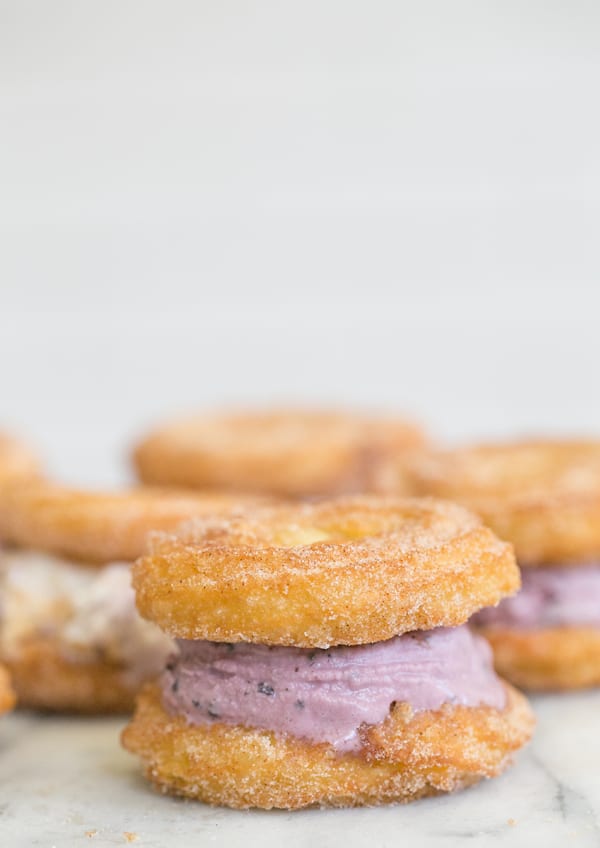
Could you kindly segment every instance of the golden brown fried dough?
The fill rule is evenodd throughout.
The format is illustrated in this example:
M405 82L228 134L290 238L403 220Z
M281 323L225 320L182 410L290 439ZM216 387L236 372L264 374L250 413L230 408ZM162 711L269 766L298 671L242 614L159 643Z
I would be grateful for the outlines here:
M494 661L498 673L520 687L534 691L554 691L578 689L600 685L600 629L573 626L531 630L502 627L487 627L478 629L491 643L494 653Z
M0 433L0 487L16 480L31 478L38 476L41 472L41 467L38 459L29 448L9 435Z
M20 648L18 657L4 662L10 669L19 706L38 710L84 714L107 714L131 712L141 682L130 674L130 670L102 659L95 662L76 662L65 659L58 644L40 637L31 640Z
M0 714L9 711L14 706L15 700L15 696L7 670L2 666L0 666Z
M431 499L393 499L363 496L313 504L268 509L221 519L197 521L180 537L159 536L152 542L149 555L137 561L132 572L139 611L170 635L188 639L321 647L379 642L406 631L462 624L479 608L493 604L519 588L520 578L511 546L499 541L473 514L456 505Z
M485 445L424 455L412 463L410 475L414 492L448 498L464 504L479 513L483 519L499 536L513 542L520 565L530 566L555 564L568 565L600 557L600 441L525 441L513 443Z
M500 773L509 762L512 754L530 738L535 720L524 697L507 685L507 706L502 712L489 707L444 706L439 710L412 715L406 705L397 705L384 724L363 728L360 754L338 754L332 747L256 729L219 723L210 726L190 725L181 717L171 717L162 709L158 688L150 686L138 697L137 712L122 736L123 746L140 757L148 777L161 791L235 808L296 809L312 805L341 807L406 802L428 795L455 790Z
M79 561L103 564L113 561L132 561L144 551L146 536L150 530L173 530L186 519L218 513L257 502L256 498L213 493L205 494L164 489L142 488L106 493L73 489L43 481L33 481L17 486L13 486L0 493L0 537L6 542L22 547L40 550Z
M297 498L368 491L382 491L401 484L401 465L397 459L425 443L423 432L413 424L402 419L389 419L322 411L293 411L289 410L208 415L172 423L151 434L138 445L134 454L134 462L141 480L148 483L255 492Z

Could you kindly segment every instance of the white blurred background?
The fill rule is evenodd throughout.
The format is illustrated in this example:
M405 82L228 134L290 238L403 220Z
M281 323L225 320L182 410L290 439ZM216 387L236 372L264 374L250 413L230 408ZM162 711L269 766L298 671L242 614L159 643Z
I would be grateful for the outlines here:
M396 1L212 2L81 2L0 0L0 424L28 437L44 451L54 472L74 481L106 483L125 477L127 446L144 428L175 412L212 406L293 401L408 410L444 439L466 439L527 432L600 433L600 401L596 377L600 351L600 5L596 2L444 2Z

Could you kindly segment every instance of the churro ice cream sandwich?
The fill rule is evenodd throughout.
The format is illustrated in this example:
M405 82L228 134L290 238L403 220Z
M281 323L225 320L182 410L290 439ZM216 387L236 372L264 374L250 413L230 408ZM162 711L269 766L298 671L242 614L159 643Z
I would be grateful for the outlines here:
M572 689L600 684L600 441L559 441L541 440L485 445L438 453L420 459L413 471L416 491L451 498L476 510L499 535L513 543L522 572L522 589L516 596L502 601L496 609L483 610L474 620L493 646L497 671L522 687L539 690Z
M183 520L234 507L240 498L148 489L103 493L68 489L39 479L0 488L0 660L9 669L20 704L25 707L87 713L107 713L131 709L135 693L144 681L155 676L173 647L170 639L159 628L137 615L130 577L130 563L143 552L148 530L171 530Z
M351 806L404 801L461 788L501 772L532 733L533 718L526 699L494 673L489 645L465 625L473 613L518 590L519 574L511 546L502 542L466 509L443 501L362 496L303 505L253 510L223 519L195 521L176 535L156 535L148 554L134 564L133 579L139 612L175 640L176 648L158 679L139 694L135 716L122 735L125 747L139 756L149 779L162 791L237 808L298 808L312 805Z

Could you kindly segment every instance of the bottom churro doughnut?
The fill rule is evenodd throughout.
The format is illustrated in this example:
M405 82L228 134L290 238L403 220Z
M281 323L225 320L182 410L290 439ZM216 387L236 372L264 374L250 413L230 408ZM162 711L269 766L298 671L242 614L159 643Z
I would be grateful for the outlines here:
M383 643L316 650L255 645L179 641L179 653L171 659L158 687L149 688L139 701L136 716L122 737L126 747L141 757L149 776L162 790L236 807L294 808L315 804L338 806L404 801L442 791L450 791L499 773L531 733L532 717L526 701L493 673L489 646L465 627L406 634Z
M3 713L9 710L14 706L15 698L8 673L4 667L0 666L0 713Z
M516 596L503 600L497 607L483 610L474 617L474 622L494 647L496 669L518 686L534 690L564 690L600 685L600 564L594 563L577 565L572 563L562 568L557 566L528 568L522 570L522 589Z
M163 709L159 689L150 687L139 696L135 718L122 735L124 746L141 757L148 778L162 791L236 808L295 809L312 805L333 806L355 806L402 802L462 788L501 772L514 752L530 738L533 719L525 698L507 685L505 709L445 705L438 710L412 714L409 707L396 705L384 723L362 729L359 753L339 753L328 743L315 743L266 730L215 722L212 726L191 725L181 716L171 716Z
M495 665L500 674L525 689L540 691L554 691L578 689L600 685L600 629L585 627L562 627L535 629L520 629L496 627L485 627L479 629L492 645Z
M19 706L48 711L72 712L80 714L105 714L129 712L132 708L139 685L135 685L125 666L103 660L79 662L65 659L61 645L39 636L22 645L15 661L6 663L12 674L14 689L18 696Z

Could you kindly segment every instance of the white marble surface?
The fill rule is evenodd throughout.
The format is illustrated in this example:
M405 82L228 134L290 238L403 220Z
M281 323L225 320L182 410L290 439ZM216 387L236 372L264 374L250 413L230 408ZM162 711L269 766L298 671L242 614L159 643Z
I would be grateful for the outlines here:
M539 722L535 740L503 777L459 794L396 807L360 810L284 812L234 812L159 796L139 777L136 761L118 747L119 720L56 719L20 714L7 717L0 722L0 845L14 848L126 845L126 832L137 837L131 844L146 848L223 845L229 848L280 845L290 848L309 846L409 846L416 848L465 846L561 846L568 844L584 848L600 844L600 692L534 699Z

